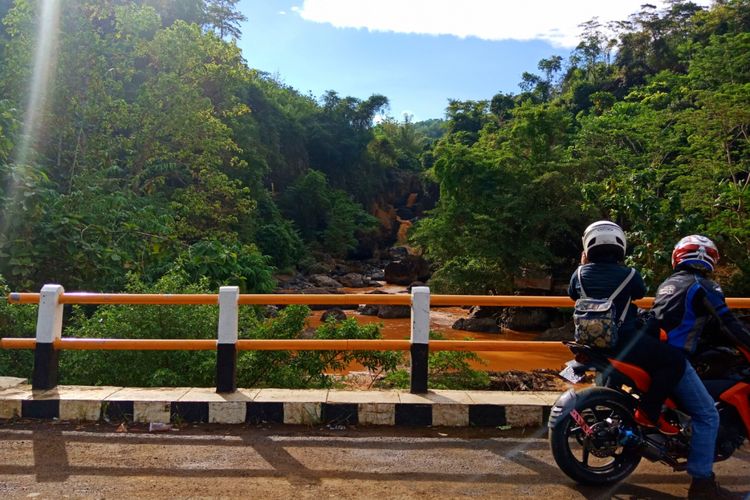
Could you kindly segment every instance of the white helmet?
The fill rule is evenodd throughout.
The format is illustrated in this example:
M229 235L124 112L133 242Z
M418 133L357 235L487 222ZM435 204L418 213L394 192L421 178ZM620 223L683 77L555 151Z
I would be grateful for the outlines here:
M583 242L583 250L587 255L592 248L603 245L613 245L621 249L624 257L626 250L626 238L622 229L616 224L610 221L602 220L589 225L584 232L582 240Z

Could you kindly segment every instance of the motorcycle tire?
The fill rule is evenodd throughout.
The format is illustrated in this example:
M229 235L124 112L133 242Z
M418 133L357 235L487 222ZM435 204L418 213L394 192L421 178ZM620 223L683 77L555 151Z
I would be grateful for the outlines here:
M619 482L632 473L640 462L641 456L637 449L620 445L613 436L601 439L594 436L587 436L573 418L569 409L554 406L552 410L549 425L549 440L552 454L557 465L565 474L578 483L589 485L607 485ZM612 428L607 418L631 428L635 427L633 420L633 402L628 396L611 389L600 387L592 387L576 393L574 408L592 429Z

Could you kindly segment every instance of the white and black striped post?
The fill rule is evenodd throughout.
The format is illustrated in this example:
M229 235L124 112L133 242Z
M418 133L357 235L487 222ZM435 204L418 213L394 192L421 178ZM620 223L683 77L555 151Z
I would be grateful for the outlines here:
M33 373L32 378L32 390L44 390L51 389L57 386L59 361L59 354L54 345L55 340L61 339L63 315L63 306L60 302L60 298L65 289L60 285L54 284L47 284L42 287L39 301Z
M237 366L238 315L239 286L225 286L220 288L219 297L219 312L216 372L216 393L230 393L237 390L237 380L236 376Z
M429 327L430 303L430 291L428 287L412 287L412 294L411 317L411 345L410 349L411 357L411 376L410 393L426 393L428 385Z

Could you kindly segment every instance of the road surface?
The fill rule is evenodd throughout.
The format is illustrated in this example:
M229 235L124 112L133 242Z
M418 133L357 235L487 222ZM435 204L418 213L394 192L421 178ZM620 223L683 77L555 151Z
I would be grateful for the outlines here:
M627 481L607 490L576 486L553 465L543 429L526 436L496 429L327 428L278 426L183 426L176 430L151 434L143 424L118 433L116 424L88 424L80 426L68 424L16 422L0 424L0 497L5 498L181 498L188 497L303 498L498 498L529 497L598 499L603 498L685 498L689 481L685 473L673 473L666 466L644 462ZM715 467L722 484L737 492L750 492L750 453L747 444L731 459Z

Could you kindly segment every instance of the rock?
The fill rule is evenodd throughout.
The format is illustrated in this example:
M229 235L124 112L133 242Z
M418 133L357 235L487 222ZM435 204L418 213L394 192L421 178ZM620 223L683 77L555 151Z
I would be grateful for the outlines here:
M315 274L309 278L312 283L320 287L329 288L339 288L342 286L339 282L328 276L321 274Z
M479 318L459 318L452 326L453 329L477 332L496 333L500 332L500 328L497 322L497 319L493 317L483 317Z
M343 286L351 288L360 288L365 287L369 285L369 281L362 274L352 273L348 273L338 278L338 280Z
M384 270L384 277L386 282L393 284L404 285L408 285L416 281L424 281L428 279L430 275L429 266L426 260L419 256L408 255L400 261L395 261L388 264Z
M350 260L348 261L342 261L337 263L334 268L333 273L335 274L342 275L350 273L363 274L365 271L365 265L362 261L354 260Z
M331 319L338 321L343 321L347 319L346 313L339 307L336 307L329 309L324 312L321 317L321 321L325 322Z
M357 312L362 315L367 316L377 316L379 311L380 306L378 305L363 304L358 306Z
M263 309L263 316L267 318L274 318L278 316L279 308L278 306L274 305L266 305Z
M512 307L506 307L501 313L499 319L499 324L504 328L519 331L543 331L548 329L554 323L559 324L559 319L561 314L556 308Z
M298 338L303 339L314 339L315 337L315 328L309 327L307 327L301 332Z
M368 316L377 316L381 305L373 304L361 304L357 310L360 314ZM381 290L372 290L367 294L379 294L377 295L388 294Z
M503 307L487 306L472 306L469 310L469 318L486 318L491 317L496 319L499 318L503 310Z
M314 286L305 279L303 275L299 273L293 276L276 276L277 282L277 290L299 290L307 288L310 288Z
M312 275L318 274L322 274L326 275L329 274L333 271L334 267L331 263L316 261L307 270L308 273Z
M383 270L381 269L375 269L377 270L372 270L370 274L370 280L375 281L384 281L385 279L385 275Z
M388 249L388 255L391 260L397 261L405 259L409 254L407 248L402 246L392 247L392 248Z
M377 316L382 319L409 318L411 315L411 309L409 306L395 305L380 305Z
M410 293L414 287L428 286L423 282L419 281L415 281L415 282L410 283L406 290Z

